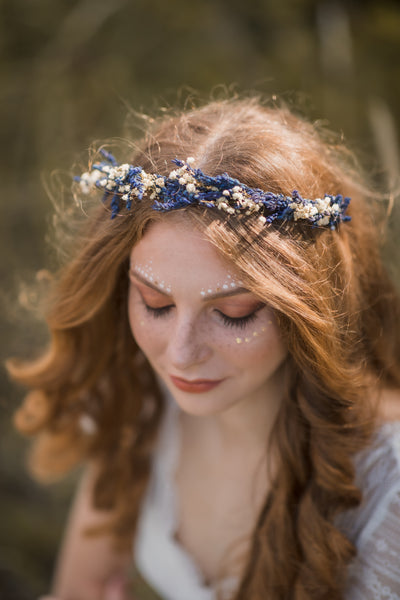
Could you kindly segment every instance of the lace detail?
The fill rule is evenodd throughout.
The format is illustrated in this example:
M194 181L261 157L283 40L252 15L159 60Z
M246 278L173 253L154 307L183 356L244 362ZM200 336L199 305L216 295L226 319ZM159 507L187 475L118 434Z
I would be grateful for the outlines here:
M359 455L356 462L357 470L357 481L363 493L363 502L358 509L347 512L341 524L357 549L357 555L348 570L345 598L349 600L400 600L400 423L385 424L377 433L371 447Z
M368 581L367 582L368 586L373 593L376 600L400 600L400 596L396 593L391 591L389 587L382 584L382 582L378 579L378 575L375 573L371 573L373 574L366 575Z
M371 445L355 458L356 481L363 493L363 500L360 506L337 517L336 524L356 546L357 554L348 569L344 594L345 600L400 600L400 422L385 425L378 430ZM172 400L168 398L166 415L156 452L150 485L142 507L134 551L136 564L145 579L164 600L216 600L215 590L205 584L200 570L192 558L174 538L177 527L179 509L174 488L174 475L179 456L180 446L178 422L178 409ZM234 591L238 581L231 578L222 582L221 591L228 599Z

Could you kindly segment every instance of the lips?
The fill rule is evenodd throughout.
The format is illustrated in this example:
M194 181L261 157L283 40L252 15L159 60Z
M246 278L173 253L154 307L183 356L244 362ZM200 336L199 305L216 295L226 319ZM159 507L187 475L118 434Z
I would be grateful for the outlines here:
M170 378L172 382L179 390L191 393L203 393L211 390L218 386L224 380L206 380L202 379L194 380L187 380L176 376L170 375Z

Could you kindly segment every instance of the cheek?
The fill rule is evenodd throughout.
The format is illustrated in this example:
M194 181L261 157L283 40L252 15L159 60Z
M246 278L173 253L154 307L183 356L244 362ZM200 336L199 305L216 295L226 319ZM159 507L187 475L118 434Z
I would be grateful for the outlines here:
M277 326L270 324L266 325L250 327L244 334L241 330L229 332L224 338L224 350L231 363L235 363L241 370L253 371L258 370L261 365L262 370L274 370L282 363L287 354L287 350L281 338L280 332Z
M163 335L162 334L162 326L152 317L147 312L136 292L130 292L128 298L128 317L131 331L136 342L146 356L151 356L157 354L161 351Z
M277 326L273 325L265 334L265 337L260 339L260 345L259 352L260 360L264 365L268 364L271 370L275 370L285 359L288 353L286 346L283 341L279 330Z

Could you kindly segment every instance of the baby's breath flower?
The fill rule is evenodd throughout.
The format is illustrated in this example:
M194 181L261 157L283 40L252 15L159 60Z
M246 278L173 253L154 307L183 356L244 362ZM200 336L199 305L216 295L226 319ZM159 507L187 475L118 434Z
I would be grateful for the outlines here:
M153 209L163 211L169 211L191 204L219 209L229 215L242 214L249 216L259 212L258 222L263 225L269 224L274 221L301 220L313 226L334 228L342 221L351 220L345 213L351 199L328 195L311 200L303 198L294 190L291 197L250 188L225 174L214 177L207 176L199 169L194 170L191 166L196 160L189 156L185 162L176 159L173 161L178 168L171 170L168 177L146 173L142 168L124 163L119 166L113 156L105 151L100 151L106 160L94 165L91 170L75 178L79 183L82 193L87 194L95 187L103 189L105 200L110 199L113 219L120 210L120 202L124 201L127 209L131 208L133 202L140 202L146 194L154 202ZM180 186L177 190L177 181Z
M101 171L95 170L83 173L81 177L79 182L81 189L84 194L89 194L95 186L96 183L102 175Z
M232 198L235 200L242 200L243 198L243 194L238 192L234 192L232 195Z
M317 221L316 220L316 225L319 226L325 226L329 224L330 218L328 215L323 217Z

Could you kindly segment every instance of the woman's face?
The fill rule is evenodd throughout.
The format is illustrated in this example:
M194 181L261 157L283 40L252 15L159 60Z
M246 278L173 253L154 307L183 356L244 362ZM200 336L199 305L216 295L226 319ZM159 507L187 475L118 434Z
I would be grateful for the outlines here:
M208 415L218 413L240 403L268 395L275 387L274 378L280 376L277 372L287 353L271 310L255 296L245 289L233 267L225 261L195 227L188 222L172 218L162 222L153 223L142 239L132 250L130 262L129 316L130 326L137 343L182 409L192 415Z

